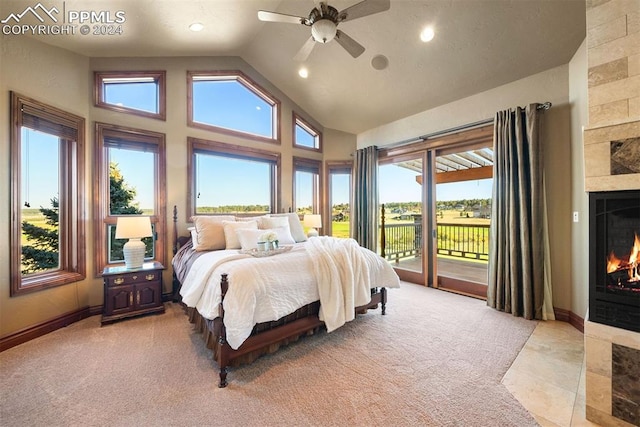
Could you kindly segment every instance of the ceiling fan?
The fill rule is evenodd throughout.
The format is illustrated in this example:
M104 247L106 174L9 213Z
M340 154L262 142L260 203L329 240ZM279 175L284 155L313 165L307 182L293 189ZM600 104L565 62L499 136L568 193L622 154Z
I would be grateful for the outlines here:
M307 17L302 17L260 10L257 18L262 21L300 24L311 27L311 36L294 57L295 61L305 61L311 52L316 42L327 43L334 39L355 59L364 52L365 48L342 31L336 28L341 22L348 21L385 11L390 8L390 0L364 0L341 11L329 5L324 1L315 0L316 6L311 11Z

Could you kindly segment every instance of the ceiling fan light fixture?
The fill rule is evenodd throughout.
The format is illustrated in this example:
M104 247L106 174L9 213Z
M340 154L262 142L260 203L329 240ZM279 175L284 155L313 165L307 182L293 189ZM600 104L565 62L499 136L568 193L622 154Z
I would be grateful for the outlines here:
M326 43L332 40L335 36L337 31L337 27L336 23L328 19L321 19L313 23L311 31L313 37L317 42Z

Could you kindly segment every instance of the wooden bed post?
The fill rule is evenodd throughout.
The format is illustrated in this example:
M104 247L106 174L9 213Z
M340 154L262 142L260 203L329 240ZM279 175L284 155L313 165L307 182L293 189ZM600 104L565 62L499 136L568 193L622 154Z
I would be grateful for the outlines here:
M173 210L173 236L172 247L173 254L174 256L177 252L178 248L178 241L177 220L177 205L174 205Z
M220 329L220 333L218 339L218 356L219 374L220 380L218 386L219 388L223 388L227 386L227 365L229 361L227 354L226 329L224 323L224 309L223 304L226 293L228 290L228 275L222 272L220 285L221 287L221 301L219 305Z

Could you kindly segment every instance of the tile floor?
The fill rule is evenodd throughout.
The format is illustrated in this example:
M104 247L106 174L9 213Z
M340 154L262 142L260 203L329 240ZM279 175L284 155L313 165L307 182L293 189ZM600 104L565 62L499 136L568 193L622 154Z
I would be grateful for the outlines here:
M536 419L542 427L598 426L585 419L585 380L584 335L568 323L557 321L540 321L538 325L504 377L502 381L507 388Z

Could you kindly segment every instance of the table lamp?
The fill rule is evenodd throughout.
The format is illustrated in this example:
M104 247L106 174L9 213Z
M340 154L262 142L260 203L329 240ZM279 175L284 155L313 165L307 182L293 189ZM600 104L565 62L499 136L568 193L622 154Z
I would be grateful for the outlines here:
M307 234L308 237L315 237L319 235L317 229L322 227L322 220L320 214L305 214L303 221L305 227L309 227Z
M143 266L146 247L145 245L140 238L152 236L152 230L149 216L122 216L117 219L115 239L129 239L127 243L123 246L123 252L126 269L135 269Z

